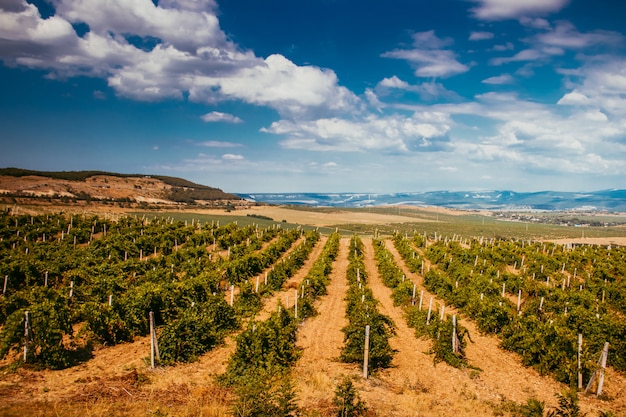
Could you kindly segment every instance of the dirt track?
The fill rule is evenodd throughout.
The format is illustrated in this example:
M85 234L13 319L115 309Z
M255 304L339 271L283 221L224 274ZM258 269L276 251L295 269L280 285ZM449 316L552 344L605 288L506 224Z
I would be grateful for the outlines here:
M356 366L343 364L336 360L340 354L344 336L340 330L349 323L345 317L346 303L344 299L348 288L346 274L348 263L348 239L341 239L338 255L332 266L332 271L330 277L330 283L327 287L327 295L322 297L316 306L319 315L306 320L302 325L298 333L297 345L303 349L303 354L293 371L297 384L301 406L308 409L315 408L323 408L332 402L334 388L343 375L358 375Z

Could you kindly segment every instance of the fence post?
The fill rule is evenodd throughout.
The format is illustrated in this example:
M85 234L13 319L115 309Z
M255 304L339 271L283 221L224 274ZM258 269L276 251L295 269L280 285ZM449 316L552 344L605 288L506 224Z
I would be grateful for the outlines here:
M368 373L369 351L369 346L370 330L370 326L366 324L365 331L365 340L364 353L363 372L363 376L366 380L368 377Z
M581 364L581 354L582 348L583 336L580 332L578 335L578 347L577 356L578 364L577 362L578 376L578 389L582 389L583 387L583 378Z
M429 325L430 320L432 311L433 297L431 296L429 304L429 307L427 315L426 325Z
M457 329L456 315L453 315L453 323L452 342L452 350L454 353L458 353L459 349L458 345L457 344L457 332L456 327Z
M600 364L598 384L596 396L599 397L602 393L603 386L604 380L604 373L608 356L609 342L605 342L605 344L601 355Z
M160 357L156 332L155 321L154 316L154 312L150 310L149 317L150 332L151 350L151 368L154 369L155 367L155 359L160 362Z
M30 343L32 340L32 335L30 319L30 312L25 310L24 338L24 363L26 363L30 352Z

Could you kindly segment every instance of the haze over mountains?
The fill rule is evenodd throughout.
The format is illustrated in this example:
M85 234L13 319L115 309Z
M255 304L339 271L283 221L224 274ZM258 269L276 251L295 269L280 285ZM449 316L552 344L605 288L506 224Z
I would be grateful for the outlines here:
M139 203L143 202L162 204L174 203L206 205L207 201L243 199L255 203L302 205L322 207L349 207L353 208L389 205L436 206L467 210L503 210L516 211L529 210L562 211L568 210L626 212L626 189L616 189L587 192L569 192L547 191L534 192L494 191L438 191L394 193L230 193L211 186L197 184L181 178L138 174L125 174L95 171L73 171L51 172L26 170L18 168L0 168L0 195L7 197L37 197L62 200L75 199L101 201L120 200Z
M277 193L267 194L261 193L237 195L248 200L276 204L291 204L336 207L366 207L386 205L438 206L468 210L545 210L549 211L572 210L590 211L597 210L604 210L612 212L626 212L626 190L605 190L590 192L563 192L551 191L529 192L516 192L508 191L438 191L383 194L345 193Z

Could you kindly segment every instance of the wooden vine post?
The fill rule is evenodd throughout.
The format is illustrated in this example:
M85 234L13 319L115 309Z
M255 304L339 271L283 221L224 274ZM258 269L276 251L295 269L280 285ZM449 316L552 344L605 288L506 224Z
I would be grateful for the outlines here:
M429 306L427 316L426 325L429 325L430 320L432 312L433 297L430 297Z
M581 363L581 357L583 338L583 336L580 332L578 335L578 349L577 356L578 364L577 362L578 376L578 389L582 389L583 387L583 379Z
M605 344L599 359L598 362L598 369L595 370L590 379L585 390L585 395L589 392L595 379L598 378L598 380L596 392L596 396L599 397L602 392L604 380L604 373L608 356L609 342L605 342Z
M157 337L156 333L156 329L154 316L154 312L150 310L149 317L150 332L151 350L151 368L154 369L155 367L155 359L160 362L160 357Z
M453 322L452 343L452 349L453 353L458 354L460 350L460 342L457 335L457 324L456 315L453 315Z
M24 354L23 358L25 363L27 362L30 352L30 345L33 339L31 323L30 312L25 310L24 334Z
M363 376L366 380L368 377L369 355L369 351L370 331L370 326L366 324L365 331L365 340L364 351L363 372Z

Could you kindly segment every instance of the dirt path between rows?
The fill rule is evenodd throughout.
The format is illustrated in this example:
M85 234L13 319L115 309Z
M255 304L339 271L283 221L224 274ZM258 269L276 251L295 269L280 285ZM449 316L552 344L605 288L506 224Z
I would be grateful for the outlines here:
M555 394L561 392L566 386L547 376L542 376L533 369L523 366L518 355L504 350L499 347L500 340L495 336L481 334L473 321L464 317L451 307L446 306L446 313L456 312L459 318L459 323L469 330L472 341L468 343L466 350L466 356L470 364L481 369L479 373L468 371L462 373L455 379L458 386L462 386L461 395L482 402L489 402L497 404L505 400L510 400L520 403L525 403L528 398L535 398L545 402L547 408L557 406ZM624 381L622 377L613 373L613 377L618 387L613 387L611 395L619 395L610 408L608 403L599 401L592 397L580 396L582 411L597 413L598 410L615 409L624 410L623 390L619 385ZM423 277L410 272L400 255L391 241L386 241L386 247L392 255L396 263L403 271L406 277L417 284L418 292L424 290L424 306L432 295L423 287ZM440 384L448 387L454 384L454 380L439 380ZM443 304L443 300L433 297L439 305ZM371 257L367 254L366 259Z
M302 356L294 368L293 373L296 381L300 406L306 409L327 409L332 402L335 387L343 375L358 376L358 368L354 365L343 364L337 361L343 345L344 335L340 330L349 323L345 317L346 303L344 299L348 288L346 275L348 264L348 257L349 239L343 238L340 242L338 255L332 266L329 285L327 287L327 295L323 296L316 305L318 315L305 321L299 331L297 337L297 345L303 349Z

